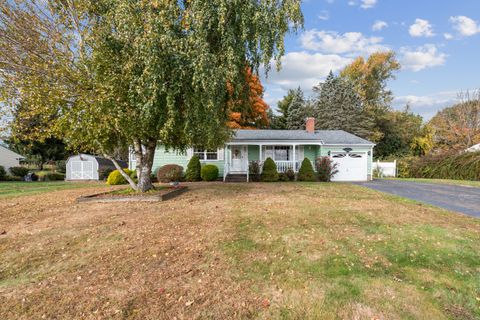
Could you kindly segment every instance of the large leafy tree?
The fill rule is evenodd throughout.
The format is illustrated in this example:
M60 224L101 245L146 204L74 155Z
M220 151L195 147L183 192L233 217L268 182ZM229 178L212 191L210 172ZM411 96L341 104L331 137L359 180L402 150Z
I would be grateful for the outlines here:
M360 97L355 90L351 81L335 76L331 71L325 81L313 89L318 94L313 104L316 121L316 128L324 130L344 130L362 137L368 137L372 127L372 122L365 110Z
M465 92L459 93L459 98L460 102L453 106L444 109L438 112L429 122L435 131L434 135L435 147L436 151L463 150L475 144L480 143L480 90L470 92Z
M394 52L390 51L386 52L377 52L372 54L366 59L359 57L341 71L340 76L349 80L353 83L355 89L361 98L366 111L374 120L374 126L368 137L373 141L378 141L382 138L383 134L380 128L382 119L386 112L390 110L390 106L393 99L393 93L387 87L388 81L395 78L395 72L400 69L400 63L396 60Z
M269 106L263 99L263 95L264 89L258 76L252 73L251 68L247 67L245 71L245 78L247 86L244 89L244 93L240 95L240 99L232 99L228 101L229 113L229 120L226 124L231 128L237 129L242 128L247 129L264 128L269 125L269 119L268 114ZM233 94L233 90L229 91Z
M155 148L159 140L168 147L181 150L193 144L212 148L221 144L229 137L229 131L225 124L228 118L227 102L230 97L226 84L232 85L235 100L246 85L245 62L256 72L262 63L268 71L272 59L278 62L284 53L283 38L293 24L294 29L303 21L299 0L218 1L166 0L88 0L12 1L2 0L0 4L0 60L1 102L12 107L20 102L26 106L25 115L39 114L54 119L42 130L44 134L63 137L70 147L88 149L111 158L117 145L132 145L136 156L138 184L127 175L123 175L136 190L147 191L153 187L150 179Z
M380 128L384 135L377 144L375 148L375 156L379 158L386 158L392 156L421 155L428 153L432 146L432 131L429 125L423 125L423 118L419 115L413 114L407 104L404 110L398 111L387 111L380 123Z

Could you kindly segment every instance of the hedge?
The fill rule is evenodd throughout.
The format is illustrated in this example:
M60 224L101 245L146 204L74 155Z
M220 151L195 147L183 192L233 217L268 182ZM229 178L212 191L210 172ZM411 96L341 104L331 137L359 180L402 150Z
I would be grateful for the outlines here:
M301 166L298 173L298 178L297 176L298 181L316 181L316 178L315 173L313 169L311 161L307 158L304 158L304 159L301 164Z
M480 181L480 152L467 152L459 154L444 154L405 158L398 161L398 176L405 178L421 178L442 179L465 180L473 180Z
M206 164L208 165L204 165L201 169L201 176L202 180L207 181L212 181L217 180L219 173L218 167L214 165L210 164Z
M269 157L264 161L261 177L262 181L267 182L275 182L279 180L279 175L275 162Z
M179 165L173 164L168 164L159 168L157 172L157 177L158 181L163 183L174 182L178 182L182 180L183 178L183 167Z
M186 172L185 177L187 181L195 182L196 181L201 181L201 165L199 157L197 155L193 155L188 163Z
M113 170L109 175L106 183L109 185L120 185L129 183L127 181L121 174L118 170ZM128 175L130 176L132 173L132 171L128 169L124 169L124 172Z

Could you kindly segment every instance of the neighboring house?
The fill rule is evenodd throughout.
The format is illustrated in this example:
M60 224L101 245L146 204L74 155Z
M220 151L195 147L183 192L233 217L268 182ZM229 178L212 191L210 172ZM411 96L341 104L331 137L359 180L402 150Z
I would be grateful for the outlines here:
M467 152L476 152L480 151L480 143L475 145L474 145L470 147L465 150Z
M337 163L339 172L333 177L333 181L366 181L372 179L372 160L374 143L341 130L314 130L315 122L314 118L307 118L306 130L236 130L232 139L222 148L215 150L205 150L201 148L191 148L185 153L166 150L162 144L158 146L154 157L153 172L163 165L170 164L178 164L186 168L193 153L199 156L203 165L207 163L216 165L224 181L229 178L236 175L244 176L248 179L247 173L250 161L262 161L269 157L275 161L279 172L284 172L289 169L298 172L302 161L307 157L314 165L316 157L327 156ZM132 153L129 163L129 169L135 169L135 158Z
M103 179L105 174L116 169L112 161L105 158L87 154L77 154L69 157L66 163L66 180L98 180ZM123 168L127 168L128 164L124 161L118 161L119 165Z
M5 147L0 145L0 166L3 166L8 172L8 169L12 167L19 166L21 160L25 159L26 158L10 150Z

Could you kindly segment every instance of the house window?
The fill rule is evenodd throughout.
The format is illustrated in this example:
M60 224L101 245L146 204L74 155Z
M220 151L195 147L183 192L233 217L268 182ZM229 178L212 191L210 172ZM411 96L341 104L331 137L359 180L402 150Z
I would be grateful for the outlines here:
M288 146L275 146L274 149L274 160L279 161L287 161L291 160L289 158L290 151L289 153L290 147Z
M200 160L218 160L218 154L217 150L210 150L202 148L194 148L193 150L193 154L198 156Z

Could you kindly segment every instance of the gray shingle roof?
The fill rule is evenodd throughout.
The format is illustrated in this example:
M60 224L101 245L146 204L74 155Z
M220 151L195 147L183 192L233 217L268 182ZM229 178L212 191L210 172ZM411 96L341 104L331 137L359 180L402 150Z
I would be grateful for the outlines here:
M313 133L309 133L305 130L235 130L235 133L232 142L250 141L282 141L295 140L316 142L324 144L352 144L373 145L374 143L349 133L342 130L317 130Z

